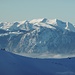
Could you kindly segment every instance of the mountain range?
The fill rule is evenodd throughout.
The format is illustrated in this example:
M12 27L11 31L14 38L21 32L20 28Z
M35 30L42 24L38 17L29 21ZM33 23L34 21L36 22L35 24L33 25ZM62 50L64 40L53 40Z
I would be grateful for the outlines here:
M23 21L17 21L12 23L8 22L0 22L0 48L4 48L8 51L15 53L19 53L20 54L24 53L33 54L54 54L52 55L58 54L56 55L60 54L63 55L61 54L68 55L74 55L75 53L75 25L69 22L65 22L57 19L52 19L52 20L44 18L40 19L35 19L28 21L27 20Z

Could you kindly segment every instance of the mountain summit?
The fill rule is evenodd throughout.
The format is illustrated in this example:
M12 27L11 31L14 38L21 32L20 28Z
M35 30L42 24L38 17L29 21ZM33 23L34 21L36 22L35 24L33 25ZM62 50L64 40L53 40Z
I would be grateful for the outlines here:
M41 54L41 53L56 54L75 54L75 25L74 25L69 22L64 22L60 20L56 19L51 20L49 19L44 18L40 19L34 19L30 21L25 20L25 21L16 22L12 23L7 22L3 23L0 23L0 48L5 48L7 50L11 52L18 53L32 53L30 54L34 53Z

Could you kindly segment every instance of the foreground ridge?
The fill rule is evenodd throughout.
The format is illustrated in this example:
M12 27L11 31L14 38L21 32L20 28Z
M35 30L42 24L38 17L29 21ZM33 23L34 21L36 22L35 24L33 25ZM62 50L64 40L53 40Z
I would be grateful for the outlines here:
M0 50L0 75L22 75L20 74L25 75L29 75L33 74L38 75L60 75L64 74L65 75L70 75L68 74L73 75L75 74L75 65L74 67L75 64L72 62L75 62L75 58L72 58L68 59L70 58L60 59L51 59L53 58L49 59L51 58L47 59L42 59L30 58L17 55L14 54L3 50Z

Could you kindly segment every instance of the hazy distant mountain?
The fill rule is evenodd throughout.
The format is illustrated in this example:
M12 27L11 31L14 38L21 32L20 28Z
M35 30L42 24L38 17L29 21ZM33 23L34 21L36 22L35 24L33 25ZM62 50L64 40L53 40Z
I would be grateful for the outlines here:
M57 54L75 54L75 25L74 25L69 22L64 22L60 20L56 19L51 20L49 19L44 18L42 19L34 19L30 21L23 21L11 23L7 22L3 23L0 23L0 48L7 48L5 49L11 52L22 53L39 53L37 54L42 53Z

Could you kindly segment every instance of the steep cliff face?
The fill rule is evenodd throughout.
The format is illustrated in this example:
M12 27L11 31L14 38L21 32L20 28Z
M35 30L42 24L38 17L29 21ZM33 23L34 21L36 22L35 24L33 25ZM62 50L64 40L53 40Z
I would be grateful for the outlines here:
M42 19L36 19L29 21L23 21L11 23L6 22L4 23L0 23L0 48L7 48L5 49L11 52L22 53L46 53L61 54L71 54L75 53L75 26L72 24L68 22L64 22L60 20L57 19L51 20L44 18Z

